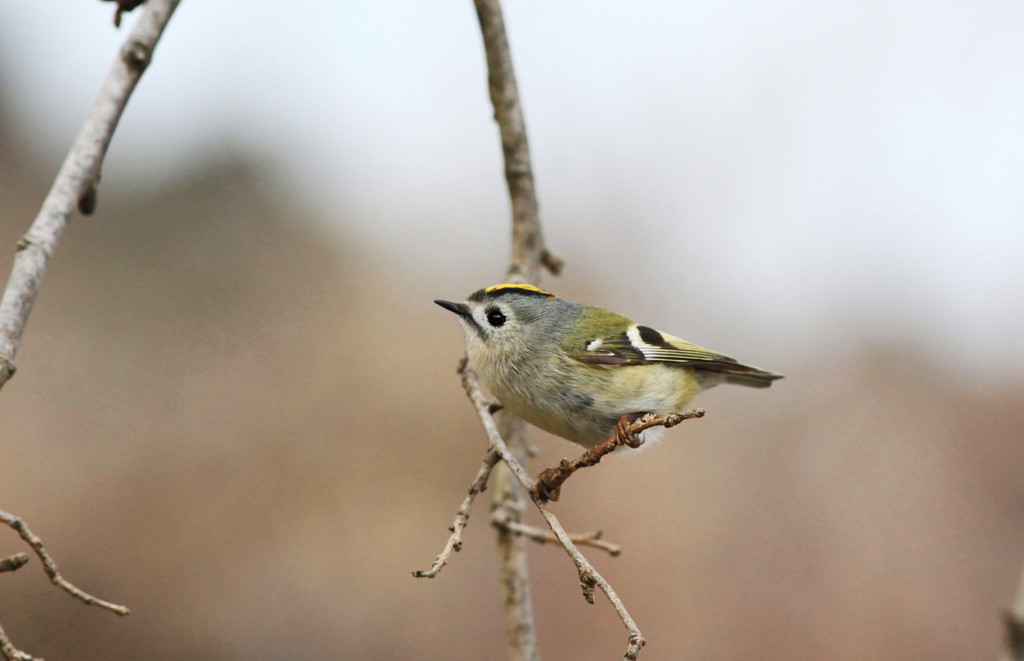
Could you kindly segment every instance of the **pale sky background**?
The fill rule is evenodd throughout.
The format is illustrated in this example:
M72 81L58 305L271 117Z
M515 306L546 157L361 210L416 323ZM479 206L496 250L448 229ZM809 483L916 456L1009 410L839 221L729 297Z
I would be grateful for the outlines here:
M790 352L851 345L863 340L914 346L973 375L1017 379L1024 362L1024 9L1020 1L795 1L603 2L506 2L506 17L525 106L549 245L571 265L565 276L544 283L571 299L574 291L607 292L600 303L740 357L785 343ZM471 1L266 3L184 0L113 141L103 186L136 187L179 177L187 162L238 148L257 155L279 182L337 224L339 235L404 264L418 292L433 282L436 297L457 297L496 280L507 253L507 210L497 137L486 93L482 46ZM28 143L38 146L56 171L126 33L111 26L112 5L88 0L7 0L0 4L0 67L5 77L3 95ZM754 362L774 369L768 356Z

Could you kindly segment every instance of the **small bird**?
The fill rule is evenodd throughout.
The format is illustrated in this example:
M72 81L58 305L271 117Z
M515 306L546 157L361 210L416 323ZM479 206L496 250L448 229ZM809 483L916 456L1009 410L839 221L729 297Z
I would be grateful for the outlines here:
M697 393L725 382L764 389L783 376L761 370L631 320L604 308L566 301L542 289L526 284L500 284L475 291L462 304L439 299L433 302L456 314L465 334L468 357L483 383L505 408L539 428L590 449L613 436L620 417L635 418L647 413L666 415L680 413Z

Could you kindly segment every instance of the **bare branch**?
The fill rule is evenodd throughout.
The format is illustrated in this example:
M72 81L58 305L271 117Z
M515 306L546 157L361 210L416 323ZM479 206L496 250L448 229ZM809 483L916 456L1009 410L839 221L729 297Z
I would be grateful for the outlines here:
M468 489L468 493L457 512L454 522L449 529L451 534L445 547L437 557L429 570L417 570L412 572L413 576L419 578L433 578L443 569L452 553L460 551L462 546L462 532L468 523L471 508L477 494L485 490L487 482L493 468L500 458L499 452L491 448L485 457L476 477Z
M561 271L562 263L548 251L542 233L524 117L499 0L474 0L483 39L488 69L488 85L495 118L500 131L506 179L512 211L512 233L510 262L506 277L507 281L523 281L538 285L542 265L555 275ZM501 582L503 586L509 658L516 661L533 661L539 658L536 645L536 633L528 578L525 539L506 528L499 528L497 538ZM519 486L502 463L494 471L494 511L506 521L519 522L526 502ZM524 461L530 454L530 445L526 437L525 423L511 415L503 415L503 433L514 453Z
M517 480L526 490L556 537L576 565L585 599L590 603L594 603L595 588L600 589L606 596L627 629L628 635L628 645L625 658L634 661L646 641L619 597L611 586L581 553L550 508L547 500L535 496L535 483L506 445L488 408L489 402L482 396L477 374L466 364L462 370L462 381L465 391L475 407L493 448L497 449L503 462Z
M20 518L4 511L0 510L0 523L8 526L17 532L22 539L32 548L43 564L44 571L49 577L52 583L75 598L80 600L87 604L97 606L123 616L131 613L127 607L102 600L78 588L65 579L59 572L56 564L45 549L42 540L32 532Z
M557 276L564 264L547 250L541 229L538 204L523 113L499 0L474 0L484 42L489 75L489 90L496 120L499 125L503 150L506 180L510 194L513 220L511 261L508 272L510 281L521 278L535 284L539 281L541 265Z
M498 527L506 528L514 533L525 537L540 544L559 541L552 532L537 527L521 523L499 520L497 516L492 516L492 524ZM619 545L602 540L603 530L587 533L569 534L570 541L580 546L590 546L607 552L615 558L621 554L622 549Z
M505 594L503 599L508 657L510 661L540 661L538 651L527 560L526 540L509 529L498 527L496 541L499 563L499 581ZM513 478L507 465L503 461L495 467L493 480L494 492L492 504L492 516L508 521L521 521L526 507L526 500L520 484ZM524 460L530 455L531 447L527 437L525 422L507 412L501 415L501 437L507 439L514 455Z
M656 426L672 427L687 419L700 418L705 415L704 409L696 409L684 413L659 416L649 413L632 420L630 416L622 416L616 426L615 434L584 453L574 461L563 459L557 467L546 469L539 474L533 496L545 500L558 501L562 484L579 469L596 465L606 455L623 446L638 448L644 443L639 433Z
M6 661L45 661L41 658L35 657L14 647L1 625L0 627L0 652Z
M18 242L13 268L0 303L0 388L14 375L16 353L49 260L75 208L87 215L95 210L103 160L111 139L130 96L151 60L155 46L180 0L149 0L111 68L87 119L71 148L38 215L27 232Z

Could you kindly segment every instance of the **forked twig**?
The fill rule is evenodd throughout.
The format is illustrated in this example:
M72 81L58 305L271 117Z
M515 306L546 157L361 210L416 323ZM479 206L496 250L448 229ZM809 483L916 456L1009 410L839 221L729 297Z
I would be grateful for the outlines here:
M542 543L558 541L576 565L584 597L590 604L595 602L595 592L598 588L605 594L628 631L628 646L624 659L635 661L646 641L616 592L579 550L578 545L599 548L616 557L621 553L621 547L601 540L602 532L574 535L567 533L547 503L557 499L558 490L571 475L581 468L595 465L606 455L623 445L638 447L643 443L639 433L656 426L672 427L687 419L703 417L703 409L665 416L645 415L635 418L624 416L618 423L613 437L586 452L573 462L563 460L558 467L544 471L536 482L532 479L506 444L493 417L494 405L483 396L476 374L464 358L459 367L463 387L476 410L490 442L487 454L456 516L448 542L429 570L412 572L414 576L433 578L444 567L452 553L460 550L462 532L467 523L471 506L476 495L484 489L492 470L500 460L527 492L550 528L550 532L513 520L499 506L492 514L492 524L501 530Z
M500 454L494 449L489 449L484 459L476 477L468 490L467 495L457 512L454 522L449 528L451 534L443 550L437 557L429 570L416 570L412 572L413 576L419 578L433 578L443 569L452 553L460 551L462 546L462 532L468 523L471 507L477 494L485 490L487 482L493 468L500 458Z
M576 565L584 597L590 603L594 603L595 590L600 589L609 600L628 632L628 644L625 659L635 661L640 650L647 642L615 591L579 550L573 540L550 509L547 499L539 497L536 492L536 484L505 444L489 411L489 403L481 393L478 377L471 367L464 363L460 370L464 389L474 406L488 436L491 448L497 450L510 471L531 496L532 500L559 542ZM649 420L646 424L653 426L658 423Z
M123 616L127 615L131 612L127 607L102 600L78 588L65 579L60 573L56 564L45 549L42 540L29 529L22 519L5 511L0 510L0 523L8 526L17 532L22 539L30 546L41 561L45 572L50 579L52 583L75 598L80 600L87 604L97 606Z
M499 451L492 447L488 451L477 474L456 514L453 524L449 527L450 535L445 547L428 570L416 570L411 573L415 578L433 578L444 568L453 553L461 551L462 545L462 532L468 524L472 505L477 495L485 490L493 468L501 458ZM506 530L518 536L523 536L539 543L554 542L558 539L550 532L512 520L507 513L507 509L498 507L492 513L491 524L502 530ZM621 546L600 539L604 532L599 530L591 533L569 534L574 543L602 549L614 557L621 554ZM493 405L488 408L489 413L494 413Z

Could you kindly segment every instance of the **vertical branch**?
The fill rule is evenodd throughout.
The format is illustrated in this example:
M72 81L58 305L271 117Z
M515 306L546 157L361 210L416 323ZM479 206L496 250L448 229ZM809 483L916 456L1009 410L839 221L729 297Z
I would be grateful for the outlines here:
M506 178L512 209L512 234L510 263L507 273L508 281L523 281L535 284L539 281L541 264L557 275L562 264L547 251L541 230L539 211L523 114L499 0L474 0L483 38L488 68L489 93L501 136ZM515 661L531 661L539 659L526 559L526 539L499 525L497 538L501 584L504 589L508 658ZM507 466L503 462L494 469L494 512L496 520L520 524L526 501L522 488L513 478ZM502 434L519 460L525 460L528 445L524 422L504 413Z
M508 660L513 661L539 661L539 656L528 569L526 548L528 541L525 537L515 534L509 525L522 523L526 502L523 488L514 478L507 464L501 461L494 469L493 484L494 490L492 512L494 520L505 522L505 526L497 526L497 548L499 560L499 578L504 596L505 623ZM511 452L522 462L527 454L525 421L503 412L501 422L501 436L508 440Z
M108 146L129 98L150 61L156 44L180 0L150 0L127 38L110 70L87 119L71 148L38 215L27 232L18 242L12 271L0 303L0 388L12 377L15 371L14 361L26 323L39 290L49 260L75 208L87 215L94 211L103 162Z
M541 229L538 204L523 113L499 0L474 0L483 37L488 68L489 91L495 118L499 126L503 151L506 180L510 195L512 211L512 238L511 257L508 273L509 280L522 280L535 285L539 280L541 264L556 276L561 270L563 263L547 251Z

